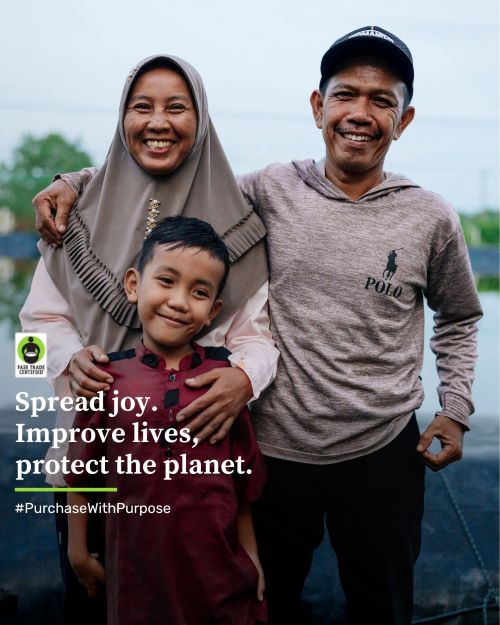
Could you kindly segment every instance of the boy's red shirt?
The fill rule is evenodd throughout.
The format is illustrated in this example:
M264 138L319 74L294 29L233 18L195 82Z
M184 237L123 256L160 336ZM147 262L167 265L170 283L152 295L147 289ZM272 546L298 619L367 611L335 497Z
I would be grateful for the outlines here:
M237 516L239 502L252 502L260 495L265 479L265 470L246 408L239 416L228 435L219 443L211 446L206 440L193 448L191 443L132 443L134 421L147 428L186 428L189 422L176 423L176 414L206 390L192 389L184 384L185 380L218 367L230 366L226 348L205 348L194 344L195 351L181 360L178 370L166 370L163 359L147 350L142 343L136 349L111 355L112 361L104 368L115 378L112 387L105 397L105 412L78 414L73 427L120 427L126 431L125 440L119 444L111 442L86 444L81 441L70 446L70 458L107 458L109 474L104 476L70 475L67 481L70 486L115 486L119 492L106 494L106 502L141 506L171 506L171 513L111 513L105 515L105 564L107 579L108 625L162 625L169 623L176 625L250 625L265 620L265 606L256 599L258 571L238 540ZM187 466L190 460L227 459L244 458L244 469L251 469L252 473L243 475L172 475L172 480L164 480L164 462L167 458L181 462L181 454L186 454ZM129 454L141 463L153 458L158 466L154 474L127 475L116 472L116 458ZM144 414L137 418L134 412L120 412L113 418L106 416L113 411L112 398L150 397Z

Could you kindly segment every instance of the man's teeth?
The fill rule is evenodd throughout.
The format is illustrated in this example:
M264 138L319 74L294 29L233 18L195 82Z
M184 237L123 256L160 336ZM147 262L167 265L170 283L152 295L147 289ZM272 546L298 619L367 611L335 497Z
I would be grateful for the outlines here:
M367 142L372 140L372 137L364 135L360 135L344 133L343 136L348 139L355 141L362 142Z
M165 148L172 146L174 142L169 140L165 141L152 140L148 140L147 142L146 140L146 145L150 148L154 149Z

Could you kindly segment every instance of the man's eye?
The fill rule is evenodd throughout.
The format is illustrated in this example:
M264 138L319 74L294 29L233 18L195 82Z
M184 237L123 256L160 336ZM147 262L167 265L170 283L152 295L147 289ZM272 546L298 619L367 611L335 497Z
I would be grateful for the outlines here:
M375 103L379 106L384 107L388 107L393 106L392 102L388 100L385 98L374 98Z
M339 91L341 92L336 92L332 95L335 95L333 96L339 99L347 99L352 97L352 93L351 92L343 91Z

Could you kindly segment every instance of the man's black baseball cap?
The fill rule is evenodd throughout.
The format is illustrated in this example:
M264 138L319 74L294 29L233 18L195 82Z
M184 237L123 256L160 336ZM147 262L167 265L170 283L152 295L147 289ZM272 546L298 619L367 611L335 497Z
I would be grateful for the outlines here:
M351 32L335 41L324 55L321 62L321 75L320 88L333 75L340 64L346 60L353 57L367 54L383 58L396 70L408 89L411 98L413 94L413 86L414 72L412 56L406 44L393 34L377 26L367 26Z

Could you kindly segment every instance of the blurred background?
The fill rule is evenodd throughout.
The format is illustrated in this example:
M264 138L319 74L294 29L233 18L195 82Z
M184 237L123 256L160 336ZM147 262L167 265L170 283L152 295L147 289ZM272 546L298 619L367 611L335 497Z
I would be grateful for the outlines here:
M192 0L188 4L154 0L142 5L126 0L74 2L28 0L3 5L0 44L4 61L0 79L0 266L0 435L3 537L0 546L0 623L57 623L60 594L55 537L51 516L16 516L13 507L22 495L13 495L15 457L40 457L43 451L33 446L24 449L15 442L15 393L21 390L50 395L49 385L40 380L14 379L14 332L19 330L17 316L28 291L37 257L31 197L58 173L102 164L115 129L121 88L130 69L141 59L157 52L173 53L191 62L202 74L207 89L212 119L236 174L254 170L272 162L323 156L323 142L310 114L309 95L318 86L320 57L336 38L356 28L374 23L398 35L410 47L414 58L416 119L398 142L392 145L385 169L405 175L451 202L460 214L485 315L479 326L479 360L475 390L476 412L472 419L473 429L466 437L465 459L440 474L428 476L423 552L417 568L415 622L498 623L498 447L499 301L498 4L493 0L402 3L396 0L276 1ZM327 542L319 549L305 592L314 625L345 623L344 605ZM433 357L428 349L422 374L427 396L418 417L424 427L438 407ZM426 318L426 340L432 332L432 318ZM49 501L48 495L29 496L30 501ZM38 425L50 426L52 417L47 415Z

